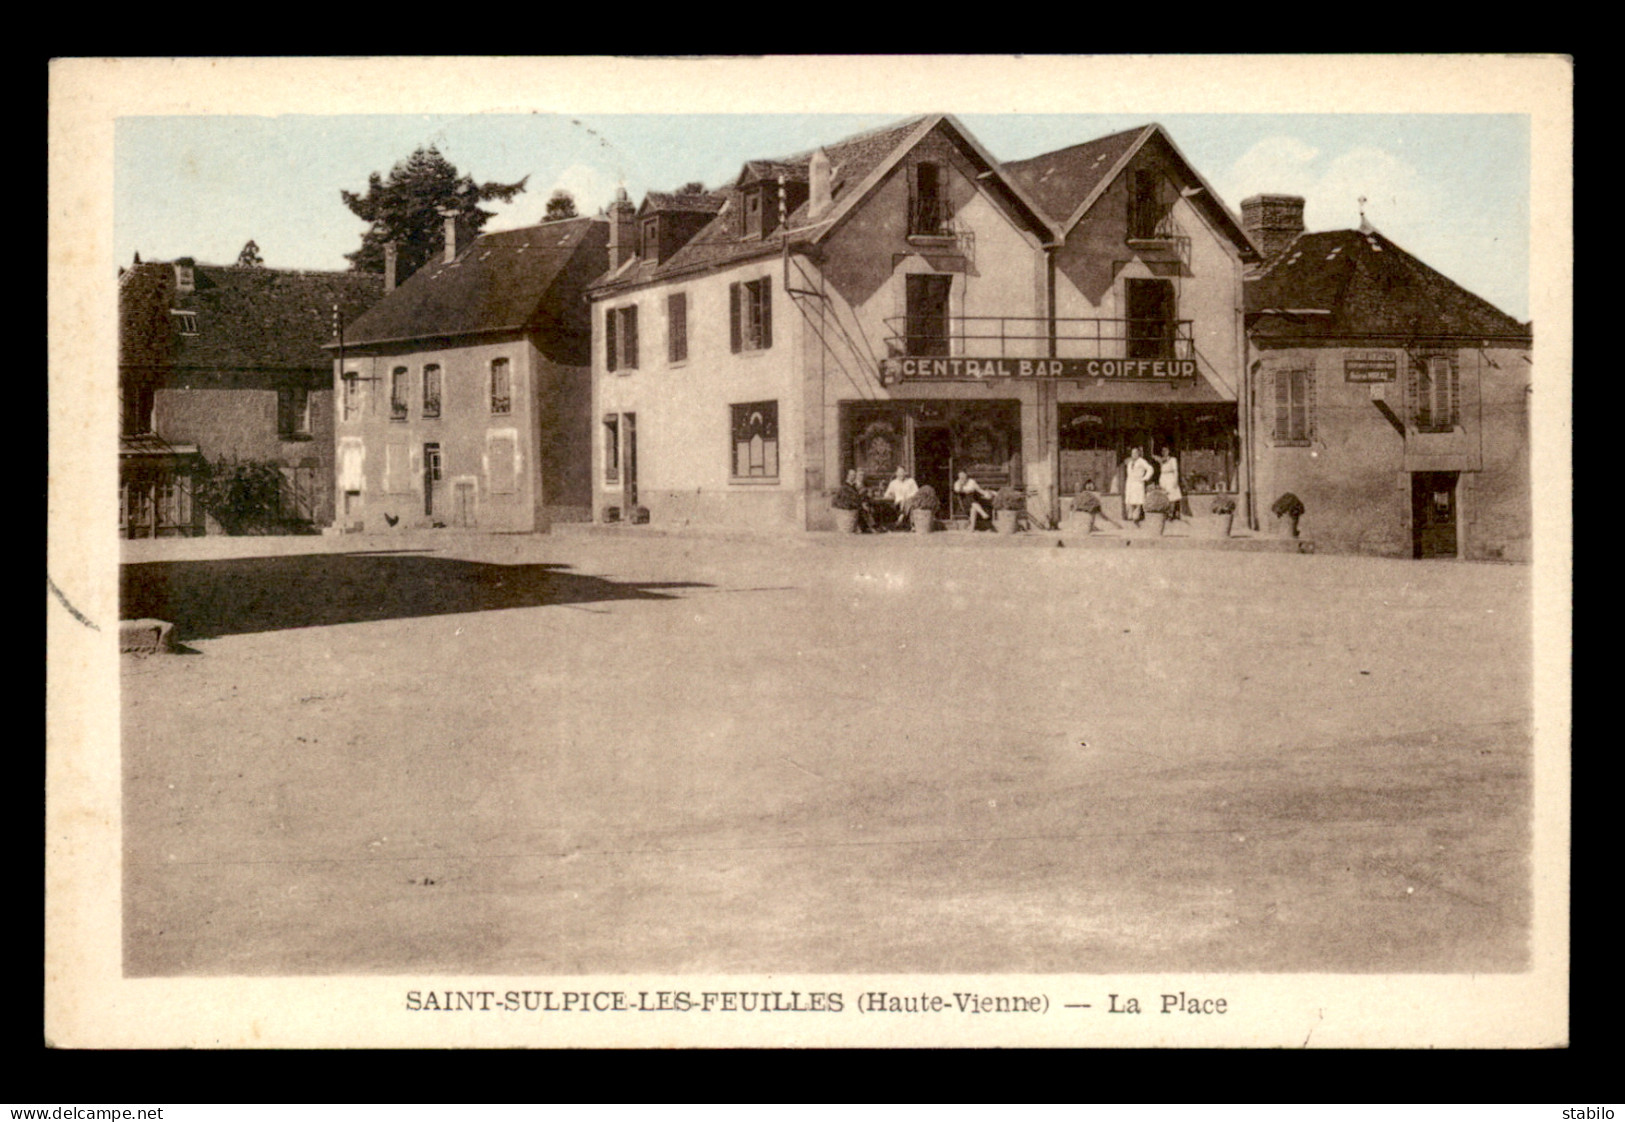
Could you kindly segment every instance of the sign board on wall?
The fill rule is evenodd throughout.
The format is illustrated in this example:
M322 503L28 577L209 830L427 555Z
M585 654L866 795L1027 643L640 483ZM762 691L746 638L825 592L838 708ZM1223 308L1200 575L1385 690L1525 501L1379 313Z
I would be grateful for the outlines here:
M1387 351L1352 351L1345 358L1345 382L1350 383L1393 383L1397 381L1398 361L1395 353Z
M1196 359L1078 359L1044 358L1037 359L957 357L949 358L910 358L883 359L880 371L882 382L979 380L989 378L1084 378L1120 381L1165 381L1194 379L1198 372Z

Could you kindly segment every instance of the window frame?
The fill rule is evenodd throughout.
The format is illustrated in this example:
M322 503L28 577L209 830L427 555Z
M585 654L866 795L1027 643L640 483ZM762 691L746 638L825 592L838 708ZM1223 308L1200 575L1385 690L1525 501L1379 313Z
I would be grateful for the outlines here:
M606 413L602 420L602 428L604 435L604 484L617 486L621 483L620 468L620 416L616 413Z
M284 439L305 439L312 436L312 399L308 387L300 386L278 388L278 435Z
M605 357L606 371L610 373L629 373L639 369L638 304L634 303L607 308L605 314Z
M908 273L904 279L904 349L906 355L921 357L947 357L952 353L953 289L953 273ZM930 288L940 288L942 298L940 323L941 333L939 338L932 332L917 330L922 325L933 325L935 321L926 319L923 309L916 312L915 300L917 293L923 301ZM918 339L940 345L940 349L916 349Z
M390 420L396 422L405 422L409 416L410 380L410 368L405 366L392 367L390 378Z
M443 367L436 362L423 365L422 381L421 418L437 418L441 416L443 400ZM432 381L434 391L431 396L431 371L433 376Z
M772 331L772 279L769 274L752 279L733 282L729 288L731 352L735 354L753 353L770 350L773 344Z
M443 458L443 451L440 442L424 442L423 447L423 468L426 479L431 483L444 481Z
M922 160L911 166L909 180L909 205L907 232L908 237L931 238L950 238L954 236L948 211L946 164L936 160ZM925 189L928 181L931 190Z
M1411 365L1409 423L1418 433L1448 433L1460 426L1460 390L1458 357L1453 351L1423 351L1414 356Z
M511 360L506 356L499 356L490 360L488 367L488 399L490 414L494 416L512 415L514 402L514 386ZM499 396L497 376L499 368L503 373L505 393Z
M782 468L778 416L778 400L771 400L729 404L729 475L731 483L759 484L780 482ZM760 429L750 440L741 442L740 436L751 432L754 414L762 414ZM739 472L741 447L750 449L745 455L747 471L743 475ZM756 470L757 462L753 445L759 438L761 453L761 471Z
M1313 365L1308 363L1278 367L1273 372L1273 415L1271 427L1271 444L1278 447L1308 447L1315 441L1315 371Z

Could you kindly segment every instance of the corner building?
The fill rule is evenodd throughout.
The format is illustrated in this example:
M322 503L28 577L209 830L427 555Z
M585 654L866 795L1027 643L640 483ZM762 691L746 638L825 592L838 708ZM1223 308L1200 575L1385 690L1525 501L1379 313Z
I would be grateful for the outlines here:
M952 116L934 115L853 137L792 158L747 161L733 183L717 193L649 196L638 209L621 199L610 210L610 270L593 285L594 499L600 518L645 506L653 522L820 529L834 525L827 496L853 467L878 486L901 464L948 502L955 473L966 469L986 487L1022 487L1034 515L1053 520L1079 489L1119 496L1129 448L1167 445L1179 452L1187 494L1242 490L1243 268L1258 258L1245 232L1156 124L1003 166Z

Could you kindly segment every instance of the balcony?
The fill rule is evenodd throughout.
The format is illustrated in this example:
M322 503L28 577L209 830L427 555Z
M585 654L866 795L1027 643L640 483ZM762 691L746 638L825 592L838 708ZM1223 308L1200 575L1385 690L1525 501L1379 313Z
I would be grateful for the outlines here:
M909 212L908 236L915 237L948 239L957 236L952 224L952 215L948 200L933 196L922 196L913 200Z
M892 358L965 356L981 358L1142 359L1191 359L1195 357L1191 320L1062 318L1054 321L1054 351L1050 349L1052 321L1042 317L955 316L937 320L896 316L885 319L887 356Z

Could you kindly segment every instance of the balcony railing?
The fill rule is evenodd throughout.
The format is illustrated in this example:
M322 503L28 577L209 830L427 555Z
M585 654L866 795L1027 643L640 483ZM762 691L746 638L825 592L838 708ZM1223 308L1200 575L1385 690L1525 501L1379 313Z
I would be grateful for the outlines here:
M1054 351L1050 350L1052 320L1041 317L954 316L932 323L897 315L884 321L890 333L885 339L888 357L933 357L954 356L1011 358L1116 359L1187 359L1195 357L1191 320L1062 318L1054 320Z
M952 237L954 233L951 221L952 215L948 200L939 197L923 196L914 200L910 208L908 232L910 236L933 237Z

